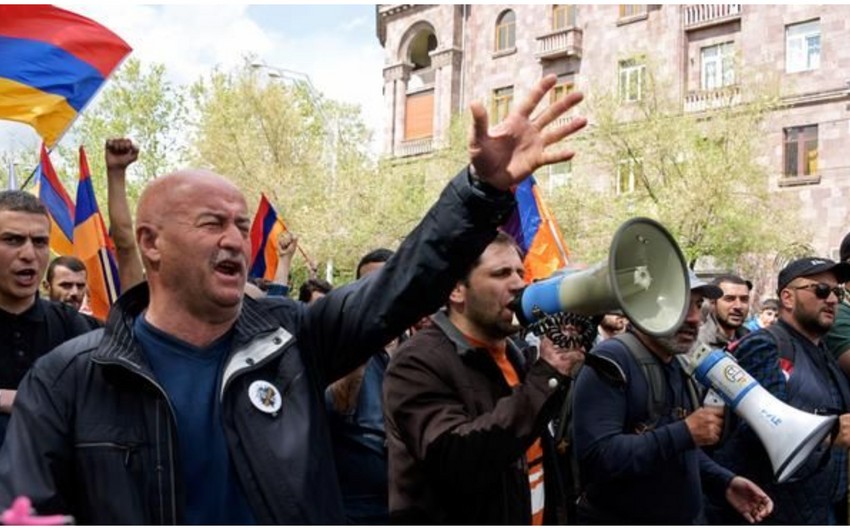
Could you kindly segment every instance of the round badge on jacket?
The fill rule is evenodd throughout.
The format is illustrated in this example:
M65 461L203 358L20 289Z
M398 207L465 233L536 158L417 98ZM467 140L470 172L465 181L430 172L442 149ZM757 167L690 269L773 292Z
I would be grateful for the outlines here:
M276 414L280 409L282 405L282 398L280 393L274 385L266 381L259 380L253 382L249 387L249 398L252 404L260 411L270 414Z

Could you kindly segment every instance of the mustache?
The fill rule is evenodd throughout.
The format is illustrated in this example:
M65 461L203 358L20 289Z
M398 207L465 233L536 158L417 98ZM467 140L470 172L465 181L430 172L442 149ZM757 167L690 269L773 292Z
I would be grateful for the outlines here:
M699 330L699 326L687 323L683 323L683 325L679 327L676 333L691 332L689 333L697 334Z
M238 266L242 270L247 269L247 258L243 253L220 249L212 259L212 263L213 267L226 263Z

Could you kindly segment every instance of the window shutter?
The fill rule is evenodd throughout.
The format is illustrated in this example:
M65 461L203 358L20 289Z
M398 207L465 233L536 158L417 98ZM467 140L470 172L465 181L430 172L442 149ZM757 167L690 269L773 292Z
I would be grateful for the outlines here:
M409 95L406 99L405 124L405 139L407 140L430 137L432 136L434 106L433 99L434 94L432 90Z

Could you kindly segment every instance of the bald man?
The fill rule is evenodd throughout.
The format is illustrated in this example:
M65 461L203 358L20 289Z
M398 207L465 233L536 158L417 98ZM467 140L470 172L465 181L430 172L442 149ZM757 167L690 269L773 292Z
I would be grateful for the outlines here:
M276 296L255 300L242 294L249 268L251 219L242 193L224 177L200 170L181 171L155 180L144 190L137 209L136 239L148 280L125 293L114 307L106 328L60 347L37 363L20 387L8 439L0 454L0 506L7 506L16 495L27 495L41 514L72 514L80 524L340 524L344 521L321 392L325 386L365 362L371 354L444 302L462 270L467 269L496 235L496 230L516 205L510 189L542 165L570 159L574 153L565 149L545 150L585 125L583 118L546 130L546 126L582 99L576 92L550 105L534 121L529 116L557 80L550 75L537 83L524 102L500 124L489 130L486 111L479 103L471 106L475 125L470 141L470 166L454 177L430 211L381 270L307 305Z

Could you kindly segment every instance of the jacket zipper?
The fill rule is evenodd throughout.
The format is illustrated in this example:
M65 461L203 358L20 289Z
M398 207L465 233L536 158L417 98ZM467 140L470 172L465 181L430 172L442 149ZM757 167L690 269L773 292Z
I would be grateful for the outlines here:
M172 424L176 415L165 391L153 378L143 372L134 364L120 360L114 361L93 360L93 362L103 365L116 365L127 369L132 373L137 375L147 381L157 389L161 396L161 401L165 402L170 416L167 427L171 487L171 504L172 520L171 524L177 524L176 511L176 491L175 468L176 464L174 455L173 446ZM161 460L159 453L159 441L160 437L159 432L159 408L157 406L155 426L156 424L157 448L158 463ZM162 495L161 466L158 466L157 473L160 478L158 478L160 499L160 506L162 506ZM161 519L165 524L164 517L161 510Z

